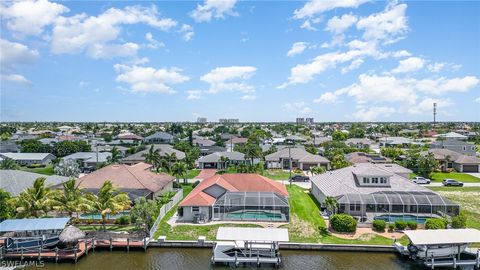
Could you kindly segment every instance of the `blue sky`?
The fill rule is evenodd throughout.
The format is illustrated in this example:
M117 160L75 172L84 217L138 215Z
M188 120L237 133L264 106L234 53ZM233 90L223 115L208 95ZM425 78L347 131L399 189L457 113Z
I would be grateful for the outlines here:
M227 117L238 118L242 121L292 121L297 117L314 117L316 121L430 121L433 101L438 103L439 121L480 121L480 1L455 2L436 1L388 2L357 0L323 1L233 1L135 2L68 1L56 2L42 1L4 2L0 3L1 27L1 121L192 121L201 116L213 121Z

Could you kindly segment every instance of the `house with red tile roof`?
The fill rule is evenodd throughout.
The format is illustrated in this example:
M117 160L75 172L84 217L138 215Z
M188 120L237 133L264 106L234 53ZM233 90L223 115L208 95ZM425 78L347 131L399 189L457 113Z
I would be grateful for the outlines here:
M202 181L189 193L179 205L178 216L180 222L192 222L197 223L222 220L223 221L268 221L289 222L289 213L288 192L283 184L265 177L258 174L217 174Z
M142 196L148 199L152 199L164 193L172 190L173 186L174 177L167 174L161 173L158 174L151 171L151 165L146 163L141 162L134 165L118 164L114 164L104 167L78 179L79 187L91 192L96 193L106 180L110 180L120 191L127 193L132 201L141 196Z

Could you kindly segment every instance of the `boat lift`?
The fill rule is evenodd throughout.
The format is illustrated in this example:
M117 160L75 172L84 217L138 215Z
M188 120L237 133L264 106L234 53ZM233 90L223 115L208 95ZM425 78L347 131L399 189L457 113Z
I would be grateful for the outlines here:
M413 259L418 259L423 260L424 265L432 269L436 267L443 267L472 266L478 269L480 268L480 249L466 248L471 244L480 243L480 231L475 229L441 229L437 230L408 230L404 231L405 235L409 238L410 243L407 247L397 242L394 243L394 247L401 255L408 256ZM463 254L476 258L473 259L462 259L461 256Z
M218 240L213 247L212 264L219 263L232 263L236 268L240 263L249 264L256 264L260 267L260 264L272 264L278 267L281 263L281 258L279 250L279 242L289 242L288 230L280 228L257 228L235 227L219 227L216 238Z

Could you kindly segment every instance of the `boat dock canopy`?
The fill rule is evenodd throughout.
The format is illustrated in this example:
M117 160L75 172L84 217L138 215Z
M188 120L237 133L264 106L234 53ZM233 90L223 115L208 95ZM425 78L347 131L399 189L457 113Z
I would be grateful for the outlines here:
M429 245L452 244L461 244L480 243L480 231L475 229L441 229L437 230L409 230L403 231L414 245Z
M284 242L289 242L288 230L283 228L258 228L236 227L220 227L217 232L217 240L245 241L261 241Z
M56 230L63 229L71 218L38 218L36 219L9 219L4 221L0 223L0 232L15 232L28 231L51 230Z

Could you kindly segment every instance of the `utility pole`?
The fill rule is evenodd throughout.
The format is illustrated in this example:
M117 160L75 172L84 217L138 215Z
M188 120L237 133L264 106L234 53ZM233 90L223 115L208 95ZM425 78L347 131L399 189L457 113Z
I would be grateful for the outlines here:
M433 103L433 126L435 129L436 123L436 118L437 110L436 112L437 107L437 103Z

